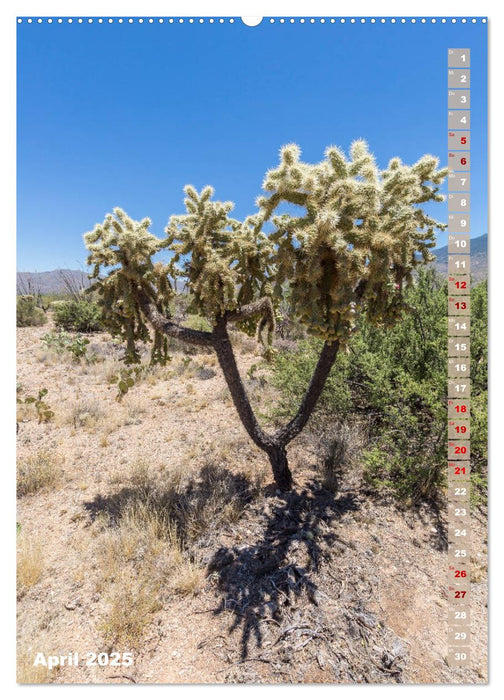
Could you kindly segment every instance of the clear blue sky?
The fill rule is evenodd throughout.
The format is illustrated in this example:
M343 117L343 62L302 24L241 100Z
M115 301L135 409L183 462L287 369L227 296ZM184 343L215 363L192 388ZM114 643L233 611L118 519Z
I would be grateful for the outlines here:
M350 24L271 24L265 19L259 27L245 27L238 18L234 24L76 24L18 24L18 270L42 271L62 267L84 267L86 253L81 236L115 206L122 206L133 218L152 217L154 233L161 236L170 214L183 212L183 185L214 185L218 199L235 201L237 218L252 213L265 171L276 163L279 146L297 141L306 160L319 161L327 144L336 144L347 150L352 139L365 137L382 168L396 154L409 164L429 151L447 162L447 47L471 48L472 192L472 236L487 232L487 197L486 24ZM436 217L447 221L447 204L436 205ZM445 233L439 237L439 246L446 243Z

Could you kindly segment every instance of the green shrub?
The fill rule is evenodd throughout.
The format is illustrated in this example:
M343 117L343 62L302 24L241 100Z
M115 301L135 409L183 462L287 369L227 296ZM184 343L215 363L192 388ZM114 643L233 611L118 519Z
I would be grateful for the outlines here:
M47 322L47 318L43 310L37 307L35 297L32 295L21 295L17 297L16 304L16 323L17 327L39 326L43 325Z
M100 307L95 303L85 299L78 300L62 301L55 304L53 303L55 327L62 328L67 331L73 331L87 333L102 330L103 327Z
M412 309L395 328L385 331L366 328L354 344L349 378L360 403L361 411L368 414L369 444L363 455L364 474L369 484L376 488L390 488L399 498L413 502L437 498L446 484L447 438L447 284L431 270L424 270L419 274L416 284L408 293L407 301Z
M321 350L322 341L315 339L306 339L299 342L297 349L291 352L283 352L278 354L275 359L273 378L273 384L282 391L274 414L283 417L290 417L297 409L308 385ZM340 354L337 358L334 366L327 380L312 420L328 414L334 414L343 419L350 411L352 404L351 392L347 383L348 357Z
M488 292L487 279L471 289L471 474L472 488L471 495L474 503L485 503L487 499L488 448L488 335L487 331L488 323Z
M359 318L359 333L352 339L349 355L339 357L332 370L315 413L315 426L326 428L348 418L366 426L367 442L361 456L366 481L373 490L387 490L409 503L436 498L446 485L447 443L447 284L431 270L422 270L406 298L412 310L391 330L376 329ZM471 374L472 378L471 419L471 468L474 499L485 500L487 462L487 289L484 281L473 288L471 303ZM282 391L276 413L291 416L303 395L319 354L319 340L306 340L299 343L297 351L279 354L275 362L273 382Z
M211 332L213 330L212 326L209 321L202 317L198 315L194 314L190 314L184 322L183 325L194 330Z

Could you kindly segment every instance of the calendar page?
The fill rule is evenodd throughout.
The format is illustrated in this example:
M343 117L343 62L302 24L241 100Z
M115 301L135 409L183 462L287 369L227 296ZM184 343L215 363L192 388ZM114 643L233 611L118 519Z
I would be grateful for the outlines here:
M136 15L17 16L17 514L17 684L487 684L487 18L479 16L144 16L139 5Z

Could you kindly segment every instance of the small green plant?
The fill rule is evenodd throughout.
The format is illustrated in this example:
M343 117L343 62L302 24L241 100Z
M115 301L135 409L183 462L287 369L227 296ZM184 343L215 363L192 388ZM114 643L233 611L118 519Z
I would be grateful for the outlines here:
M47 318L43 310L37 307L35 296L31 295L21 295L17 297L16 304L16 323L17 327L41 326L47 322Z
M89 339L84 337L79 333L76 337L65 331L61 331L57 333L53 332L45 334L41 340L42 344L48 349L55 351L59 356L66 352L70 353L76 360L85 357L91 362L96 359L94 355L87 357L87 347L90 343Z
M61 301L54 309L54 320L57 328L61 328L67 331L73 331L87 333L98 331L103 329L102 323L100 307L93 301L86 299Z
M255 371L256 373L258 367L255 363L251 365L251 366L247 371L247 377L251 380L253 380L255 377Z
M22 397L21 394L23 390L20 384L17 388L17 404L33 404L37 414L39 423L48 422L54 417L54 413L43 399L47 395L48 391L45 387L39 390L37 397L33 396L28 396Z
M71 343L71 338L70 334L62 331L58 332L59 333L51 332L46 334L41 338L41 342L44 347L55 352L59 355L63 354L65 351L70 341Z
M116 396L116 401L121 402L123 398L134 385L136 380L138 380L143 371L142 366L138 366L121 368L119 374L113 375L110 379L110 384L116 384L119 393Z
M73 356L76 360L87 355L87 347L90 343L89 339L83 337L79 334L68 346L67 349Z

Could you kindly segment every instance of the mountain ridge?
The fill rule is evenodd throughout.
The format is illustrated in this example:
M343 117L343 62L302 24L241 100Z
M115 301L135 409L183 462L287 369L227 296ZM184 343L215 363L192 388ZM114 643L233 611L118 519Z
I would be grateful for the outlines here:
M53 294L68 293L70 288L76 291L82 288L88 288L92 283L85 271L59 268L55 270L38 272L27 272L21 271L17 272L17 290L18 294L38 293L43 294ZM488 240L488 233L477 237L471 237L471 271L474 281L480 281L488 275L488 258L487 254ZM447 275L448 259L448 246L446 245L432 250L437 259L431 263L440 274Z

